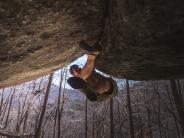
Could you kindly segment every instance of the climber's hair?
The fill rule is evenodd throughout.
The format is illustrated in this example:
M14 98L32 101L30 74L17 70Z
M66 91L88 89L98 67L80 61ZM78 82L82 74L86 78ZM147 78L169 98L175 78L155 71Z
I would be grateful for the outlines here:
M70 72L73 76L73 71L74 69L78 69L79 68L78 65L75 64L71 66L69 72L70 70Z

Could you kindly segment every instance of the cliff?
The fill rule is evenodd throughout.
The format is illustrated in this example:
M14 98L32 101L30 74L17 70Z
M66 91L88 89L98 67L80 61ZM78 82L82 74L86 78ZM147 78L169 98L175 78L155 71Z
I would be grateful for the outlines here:
M152 1L148 0L135 1L131 0L114 0L104 1L92 0L84 1L86 0L74 1L70 0L66 1L52 0L4 0L0 2L0 87L13 85L33 79L37 78L40 76L48 74L52 71L67 65L75 59L84 54L84 52L78 48L78 42L85 39L89 44L93 44L96 40L101 40L103 50L101 54L97 59L97 68L104 72L117 77L138 80L169 79L184 78L184 39L183 41L184 33L184 12L183 8L184 2L179 0L172 1L172 0L165 1L161 0Z

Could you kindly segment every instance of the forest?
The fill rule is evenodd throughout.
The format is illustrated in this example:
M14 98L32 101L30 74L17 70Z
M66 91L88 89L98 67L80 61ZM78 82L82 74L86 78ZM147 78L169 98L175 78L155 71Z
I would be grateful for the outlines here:
M1 138L6 137L15 137L19 138L23 137L48 138L83 138L144 138L182 138L184 129L183 91L184 89L183 80L171 80L149 81L134 81L130 80L116 79L118 86L118 93L115 97L103 102L90 102L81 92L72 89L67 86L66 80L69 75L67 67L54 73L26 83L12 87L6 88L0 90L0 132Z
M180 0L141 0L137 1L133 0L0 0L0 138L184 138L184 46L184 1ZM81 75L79 62L77 62L78 68L74 68L70 74L70 64L83 55L87 55L92 61L87 71ZM72 89L68 80L73 77L78 77L78 82L82 81L85 86L86 93L84 94L81 89ZM90 83L89 78L94 75L99 76L103 83L95 83L105 87L102 92L97 87L90 93L94 85ZM97 97L101 94L105 94L108 98L104 101L98 102ZM116 83L118 87L118 92L112 94L116 89ZM84 74L89 73L87 77Z

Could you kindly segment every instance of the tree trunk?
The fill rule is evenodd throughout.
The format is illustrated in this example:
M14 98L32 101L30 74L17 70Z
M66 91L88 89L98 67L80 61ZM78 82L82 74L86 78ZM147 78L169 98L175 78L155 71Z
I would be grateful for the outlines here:
M29 112L30 104L28 104L27 109L25 115L23 126L23 132L24 134L27 130L27 124Z
M15 131L18 132L19 132L19 123L21 118L20 117L21 111L20 110L21 106L20 103L21 105L20 100L18 102L18 104L19 102L18 107L17 119ZM19 95L19 99L20 99L20 94Z
M177 80L177 87L180 100L182 105L184 105L183 100L183 98L181 90L180 82L181 81Z
M152 128L152 124L151 121L152 123L151 118L151 112L149 108L147 108L147 110L148 122L149 134L150 138L153 138Z
M170 80L171 88L172 93L176 107L178 114L178 115L180 119L180 124L184 135L184 108L181 100L179 96L179 94L177 88L176 82L174 80Z
M54 124L53 133L53 138L55 138L56 130L56 128L57 116L58 109L56 108L54 120Z
M39 118L37 127L35 135L35 138L40 138L41 137L41 133L43 121L45 115L47 103L50 91L52 81L53 73L51 73L49 77L49 81L47 87L47 89L45 95L43 106L41 113Z
M126 78L127 93L127 103L129 114L130 128L130 134L131 138L134 138L134 133L133 120L132 115L131 102L129 90L129 82Z
M8 96L8 97L3 105L2 111L1 116L2 114L1 121L3 121L4 120L8 106L9 99L11 96L11 92Z
M42 83L44 79L44 77L42 77L40 81L38 90L41 90Z
M85 138L87 138L87 133L88 129L87 124L87 101L88 101L86 97L85 110Z
M181 138L179 127L178 125L176 113L175 114L174 110L175 112L173 104L169 91L169 89L167 84L165 84L165 86L167 94L169 101L169 102L171 109L173 112L171 113L173 117L175 123L177 135L177 138Z
M0 114L1 116L3 103L4 97L4 88L2 91L0 106Z
M58 99L57 112L58 121L57 130L58 130L57 137L60 138L61 134L61 110L60 112L61 108L60 110L61 101L61 97L62 83L63 78L62 71L61 69L60 76L60 84L59 88Z
M161 130L162 126L160 118L160 95L158 95L159 100L158 101L158 107L157 118L159 130L160 138L162 138L162 128Z
M64 69L63 72L62 77L66 77L63 79L65 80L63 86L62 100L60 111L60 122L61 120L61 119L64 107L65 99L65 95L66 81L67 73L67 69ZM60 136L63 137L65 136L63 136L66 131L62 131L65 132Z
M114 126L113 121L113 98L111 98L110 101L110 138L114 138L114 129L113 124Z
M15 93L15 87L12 95L11 94L10 102L7 115L6 118L4 128L6 128L8 124L9 116L12 104L13 97Z
M95 108L93 104L93 112L92 116L93 120L92 129L92 138L95 138L95 112L94 108Z

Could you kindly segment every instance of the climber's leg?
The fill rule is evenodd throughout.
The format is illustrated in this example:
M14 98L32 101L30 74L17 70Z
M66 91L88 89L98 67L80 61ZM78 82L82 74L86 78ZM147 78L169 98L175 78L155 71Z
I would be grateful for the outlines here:
M78 77L70 77L67 81L70 86L75 89L83 89L87 87L87 83L82 79Z
M98 55L100 53L101 49L101 45L98 44L100 43L96 43L92 46L88 45L85 41L81 41L79 44L80 48L81 48L86 51L89 53L87 54L93 54Z
M97 94L94 92L88 87L87 88L87 83L82 79L78 77L70 77L67 81L70 86L75 89L80 89L86 96L90 101L96 101L97 99Z

